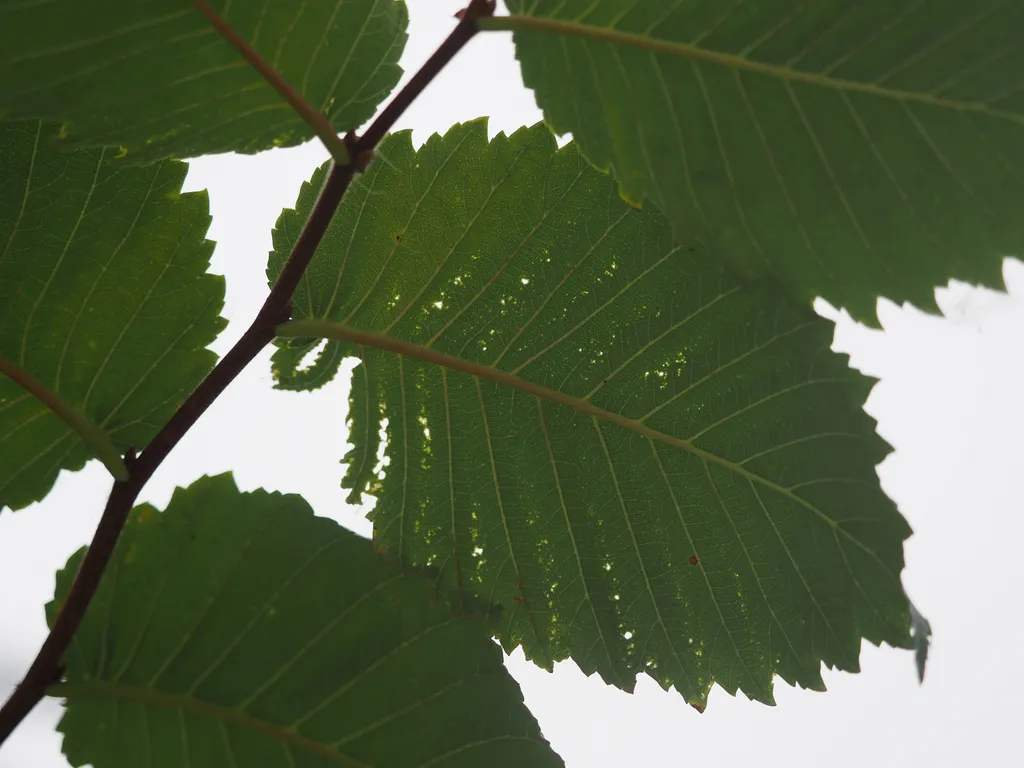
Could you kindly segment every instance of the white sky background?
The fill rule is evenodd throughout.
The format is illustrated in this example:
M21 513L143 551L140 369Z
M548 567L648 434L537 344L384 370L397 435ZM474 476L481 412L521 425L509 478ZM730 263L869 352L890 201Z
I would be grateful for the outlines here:
M778 680L774 709L714 690L705 715L642 676L632 697L585 676L571 662L560 665L552 676L514 655L508 662L543 730L570 768L750 764L807 767L1019 765L1024 681L1019 650L1024 631L1020 585L1024 583L1022 480L1024 476L1024 263L1007 261L1004 270L1010 296L960 285L938 291L945 319L881 303L882 333L839 318L835 348L852 355L852 365L880 379L867 404L883 435L897 450L878 469L883 485L916 531L906 548L905 585L935 631L925 685L918 687L911 653L864 645L861 675L825 673L828 694L795 690ZM200 476L233 470L240 488L302 493L317 510L368 536L364 509L344 506L339 460L346 450L344 422L350 365L331 385L311 394L273 391L265 352L192 429L140 496L162 508L176 485L188 485ZM0 518L0 697L18 682L46 634L42 607L52 596L54 573L92 534L111 484L105 470L94 461L80 474L63 473L46 502ZM186 188L210 190L213 221L210 237L218 242L212 269L227 276L227 329L214 348L223 354L251 320L266 294L265 269L273 222L326 154L316 143L250 157L229 154L193 162ZM492 135L540 120L531 92L524 90L507 33L479 35L405 115L398 128L413 128L415 144L457 122L489 114ZM55 729L61 707L46 701L0 750L0 768L56 768L66 765ZM455 24L453 14L466 0L410 0L410 40L402 63L413 72Z

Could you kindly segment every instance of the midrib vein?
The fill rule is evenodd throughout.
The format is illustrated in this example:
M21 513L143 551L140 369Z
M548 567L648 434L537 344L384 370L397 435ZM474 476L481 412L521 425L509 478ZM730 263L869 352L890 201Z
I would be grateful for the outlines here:
M557 19L515 15L479 19L477 23L482 30L495 31L534 31L601 42L723 66L735 70L747 71L790 82L800 82L835 91L856 92L903 102L913 102L942 108L988 115L1024 125L1024 115L991 108L980 102L966 102L943 98L929 94L884 87L873 83L853 81L756 61L737 55L701 48L693 44L653 38L644 35Z
M649 427L641 422L599 407L587 401L521 378L509 372L454 356L417 344L378 333L323 320L294 320L278 326L277 335L282 338L317 337L346 341L391 352L403 358L412 358L504 385L611 423L641 435L676 447L704 460L723 467L772 490L806 509L824 521L836 532L846 538L867 554L892 578L896 578L875 553L816 506L790 490L725 458L695 446L690 440L679 438Z
M230 708L202 701L192 697L163 693L158 691L102 681L77 683L61 683L48 689L48 694L70 699L78 697L131 702L145 706L153 706L206 716L221 722L265 734L284 743L300 747L348 768L371 768L366 764L337 750L270 722L242 713Z

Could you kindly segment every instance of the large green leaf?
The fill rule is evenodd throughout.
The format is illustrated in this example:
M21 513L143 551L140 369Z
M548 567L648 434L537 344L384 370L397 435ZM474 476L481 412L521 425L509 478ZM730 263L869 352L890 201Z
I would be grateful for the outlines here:
M381 145L378 162L351 188L295 301L296 333L336 336L304 378L318 380L333 371L331 346L362 357L366 373L353 389L349 487L381 486L374 518L376 543L408 564L433 565L445 587L504 605L498 632L507 649L519 643L542 665L570 654L582 668L628 690L641 669L700 705L712 682L771 702L773 676L821 689L820 663L857 670L860 638L908 646L908 608L899 581L908 526L881 490L873 467L889 451L861 406L872 384L830 349L832 326L769 285L742 285L718 259L674 245L670 225L654 210L637 211L621 201L610 178L592 169L571 145L557 152L552 136L540 125L488 143L483 121L458 126L414 153L408 133L392 136ZM278 271L325 175L322 167L278 222L270 274ZM275 375L287 384L313 340L296 338L277 354ZM381 417L387 417L388 465L382 481L372 472Z
M51 119L69 123L62 138L75 145L122 145L137 162L231 151L251 153L277 146L291 146L309 139L314 132L211 26L189 0L132 0L20 2L0 2L0 115ZM354 129L369 118L401 76L397 61L404 47L407 12L403 0L278 0L261 2L210 0L210 5L316 109L323 113L339 133Z
M57 126L32 121L0 124L0 353L29 372L108 433L118 448L143 447L214 364L216 356L205 348L222 328L223 278L206 274L213 245L204 238L210 220L206 193L179 194L188 166L172 160L143 167L125 167L105 162L113 150L58 151L50 144ZM20 508L45 496L61 469L80 469L90 455L85 444L65 422L9 379L0 375L0 507Z
M628 200L652 199L668 215L683 243L699 239L745 275L776 274L796 296L807 301L819 295L873 323L877 295L934 308L933 288L952 277L1002 288L1001 259L1024 251L1024 3L999 0L687 0L507 0L513 16L482 23L513 30L524 77L554 131L572 133L584 154L600 168L612 168Z
M404 575L371 553L370 543L325 518L316 518L302 498L262 492L241 494L228 474L177 491L163 514L144 504L134 510L98 592L66 656L64 681L51 692L67 700L67 711L59 727L65 735L64 750L72 765L102 768L169 766L254 768L336 766L359 768L561 766L523 702L519 688L503 667L502 651L489 639L484 621L456 618L445 604L432 599L431 585L419 575ZM67 593L83 552L79 552L58 575L56 600L47 607L50 620Z

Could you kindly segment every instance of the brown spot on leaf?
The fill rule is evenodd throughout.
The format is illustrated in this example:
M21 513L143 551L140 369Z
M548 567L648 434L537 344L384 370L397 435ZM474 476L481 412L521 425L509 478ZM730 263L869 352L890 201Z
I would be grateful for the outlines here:
M695 566L699 564L699 560L696 554L695 554L688 558L688 562L692 565L696 565Z

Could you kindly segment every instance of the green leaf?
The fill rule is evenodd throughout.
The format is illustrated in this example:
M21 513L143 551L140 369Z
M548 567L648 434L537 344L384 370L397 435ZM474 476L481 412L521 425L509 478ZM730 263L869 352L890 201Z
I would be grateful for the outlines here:
M220 475L176 491L165 513L143 504L133 511L106 575L66 656L64 681L49 691L68 701L59 729L65 734L64 751L72 765L114 768L146 765L208 767L329 766L399 768L410 766L562 766L541 734L483 621L457 618L445 604L434 601L428 580L403 574L372 554L370 543L329 520L315 517L303 498L262 492L239 493L230 475ZM84 549L58 575L55 601L47 607L51 622L70 587Z
M547 122L558 133L571 132L585 155L602 170L612 167L627 200L651 199L667 213L681 242L700 241L744 275L776 275L797 298L809 301L818 295L874 324L877 295L935 309L933 289L952 277L1002 289L1002 257L1024 252L1024 45L1024 4L999 0L869 0L861 2L782 0L747 2L711 0L508 0L512 17L482 21L488 28L513 29L525 83L534 90Z
M908 526L880 488L874 467L889 451L861 406L872 384L830 349L833 326L791 301L772 284L746 285L702 251L675 246L669 223L655 210L638 211L621 202L612 180L587 164L572 145L557 151L552 136L541 125L487 142L484 121L456 127L414 152L407 132L386 139L372 168L349 190L294 306L298 321L280 328L303 350L314 333L332 337L350 355L360 346L368 381L353 387L352 442L370 456L376 427L387 418L387 465L373 517L376 544L409 565L433 565L446 589L500 603L504 608L497 630L507 650L519 644L541 665L571 655L582 668L628 690L641 670L701 705L712 682L772 702L772 676L821 689L820 662L856 671L861 637L908 646L908 606L899 581ZM289 251L295 223L308 215L326 168L321 168L277 224L271 276ZM379 478L352 464L346 479L376 484ZM282 358L295 352L284 338ZM291 375L278 359L277 376Z
M0 353L28 372L108 435L118 449L142 448L207 373L217 358L206 348L222 328L223 278L206 274L213 244L203 238L210 222L206 193L179 193L188 166L171 160L139 168L106 163L113 150L58 151L51 144L57 126L32 122L0 123L0 167L5 170L0 192ZM21 508L46 496L61 469L79 470L90 456L87 446L65 421L9 378L0 376L0 507Z
M135 163L229 151L253 153L273 147L296 145L309 139L314 132L187 0L108 0L100 4L66 0L44 2L14 2L0 6L0 115L58 120L69 124L60 137L71 146L122 145ZM277 0L260 3L211 0L211 5L311 105L325 115L339 134L365 123L398 81L402 70L396 65L406 41L407 9L402 0Z

